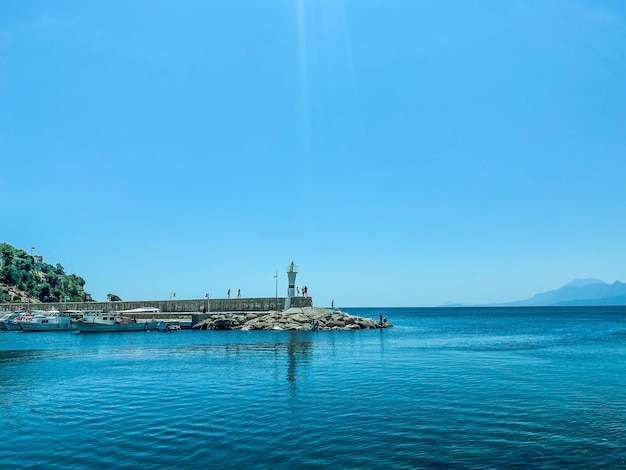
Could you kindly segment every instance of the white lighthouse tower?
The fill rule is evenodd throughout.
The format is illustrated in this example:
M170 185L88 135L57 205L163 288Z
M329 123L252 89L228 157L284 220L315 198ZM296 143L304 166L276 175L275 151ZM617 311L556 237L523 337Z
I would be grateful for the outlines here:
M285 309L289 309L291 305L291 299L296 296L295 283L297 272L297 267L292 261L288 267L287 265L288 285L288 292L287 297L285 303Z

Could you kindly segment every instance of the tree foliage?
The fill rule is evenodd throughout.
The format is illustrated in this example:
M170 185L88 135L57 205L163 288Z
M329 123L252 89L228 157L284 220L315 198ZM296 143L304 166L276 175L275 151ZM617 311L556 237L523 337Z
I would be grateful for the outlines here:
M92 301L91 295L84 291L85 280L81 277L74 274L66 274L62 265L58 262L55 266L42 262L40 257L35 257L25 251L14 247L7 243L0 243L0 250L0 295L0 302L21 301L21 296L42 302L67 301L73 302Z

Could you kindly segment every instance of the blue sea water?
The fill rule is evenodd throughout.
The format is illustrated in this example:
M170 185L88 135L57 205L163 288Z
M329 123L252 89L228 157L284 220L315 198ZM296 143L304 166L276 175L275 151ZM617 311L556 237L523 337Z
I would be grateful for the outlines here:
M477 468L626 468L626 308L576 308L447 308L344 309L350 313L376 319L380 311L395 325L392 329L343 332L199 331L80 334L0 332L0 468L88 469L93 468L145 469L188 468L373 468Z

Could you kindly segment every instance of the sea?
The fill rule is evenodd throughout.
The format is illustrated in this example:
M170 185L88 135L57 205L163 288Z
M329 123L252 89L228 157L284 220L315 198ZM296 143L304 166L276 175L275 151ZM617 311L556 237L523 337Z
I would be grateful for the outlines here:
M626 307L464 308L343 308L348 313L376 319L382 313L394 328L356 331L194 331L78 334L74 332L0 332L0 469L40 468L45 469L409 469L432 468L469 469L555 469L626 468Z

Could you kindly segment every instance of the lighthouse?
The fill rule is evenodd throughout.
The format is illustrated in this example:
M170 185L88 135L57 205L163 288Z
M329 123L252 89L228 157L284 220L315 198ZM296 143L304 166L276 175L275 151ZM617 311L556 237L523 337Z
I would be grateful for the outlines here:
M296 296L295 287L295 281L297 273L297 267L292 261L288 267L287 265L288 285L288 290L287 297L285 303L285 309L289 309L291 304L291 299Z

